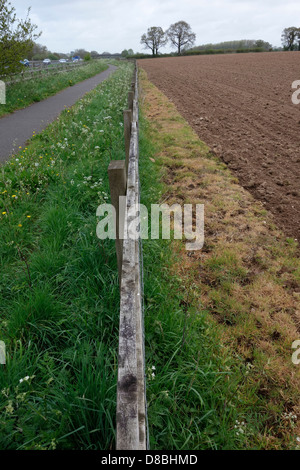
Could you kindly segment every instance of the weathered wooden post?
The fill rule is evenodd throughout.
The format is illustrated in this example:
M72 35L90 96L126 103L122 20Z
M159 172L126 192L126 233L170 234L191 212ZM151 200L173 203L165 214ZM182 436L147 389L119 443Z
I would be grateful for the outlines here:
M117 395L117 425L116 446L117 450L146 450L147 446L146 412L144 348L142 301L141 255L139 235L132 237L127 235L123 243L121 288L120 295L120 316ZM138 163L139 159L138 126L138 99L137 72L135 71L135 82L131 84L132 91L128 92L128 110L124 111L124 128L126 155L125 167L127 172L127 182L125 214L127 228L139 217L138 203L140 199L139 188L140 184Z
M135 92L131 91L129 92L128 93L128 109L132 110L133 109L134 93Z
M111 202L116 212L116 250L118 267L119 279L119 283L121 287L122 268L123 237L125 212L125 208L120 207L120 196L125 196L126 194L127 183L126 168L126 164L124 160L115 160L110 162L108 169L109 182L110 188ZM120 220L121 222L121 227L120 224Z
M129 110L124 110L123 114L124 116L124 128L125 148L125 153L126 171L126 175L128 174L129 156L130 147L131 129L132 119L133 115L132 110L128 109Z
M6 363L6 346L4 342L2 341L0 341L0 365L4 365L5 367Z

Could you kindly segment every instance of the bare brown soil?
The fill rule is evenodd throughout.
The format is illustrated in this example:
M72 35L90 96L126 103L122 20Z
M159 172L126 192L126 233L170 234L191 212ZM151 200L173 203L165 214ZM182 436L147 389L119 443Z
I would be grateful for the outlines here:
M201 139L207 143L215 154L221 157L238 178L241 184L246 188L274 214L277 224L284 229L286 234L300 240L300 105L293 105L291 99L293 91L291 85L296 80L300 80L300 52L283 53L243 54L154 59L140 60L139 64L147 73L150 80L173 101L177 108L197 133Z
M173 103L151 83L146 78L146 74L142 71L139 76L140 90L140 101L143 113L151 125L147 127L148 137L156 143L154 158L149 158L164 183L160 202L187 204L205 204L205 243L202 251L186 252L185 242L172 243L176 255L169 269L172 275L180 278L184 305L188 306L195 305L197 312L206 312L214 330L219 332L224 357L238 357L246 365L246 372L241 368L235 380L231 374L247 424L254 418L254 436L246 443L246 448L281 449L299 449L297 438L300 437L300 366L292 363L292 343L300 337L300 262L296 244L287 239L274 223L273 215L265 210L261 201L255 201L251 194L239 184L237 179L221 160L201 141L196 133L178 113ZM290 413L298 418L294 422L289 419ZM140 155L147 159L148 155ZM213 335L212 342L217 339Z

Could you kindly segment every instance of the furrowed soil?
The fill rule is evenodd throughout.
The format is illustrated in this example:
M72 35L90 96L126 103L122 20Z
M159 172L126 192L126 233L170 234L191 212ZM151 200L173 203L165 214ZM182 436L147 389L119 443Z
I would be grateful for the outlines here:
M241 184L273 214L277 225L281 227L287 235L296 239L300 239L300 115L300 105L292 105L292 83L296 80L300 80L300 52L278 53L244 54L153 59L140 60L139 64L147 73L149 78L175 105L203 141L209 145L214 153L224 161L239 180Z
M271 213L267 211L262 201L255 200L248 190L242 187L233 172L199 137L178 112L174 104L149 81L145 72L140 70L140 94L141 110L149 125L149 138L155 148L153 154L141 153L154 167L149 176L158 171L163 187L160 200L170 206L175 203L186 204L205 204L205 242L202 250L187 251L184 241L172 242L175 257L169 270L174 278L179 278L181 283L182 304L188 313L188 318L204 318L210 328L203 330L210 344L220 344L222 357L235 363L229 366L230 377L226 378L232 386L232 391L215 389L216 398L224 401L224 413L233 408L239 415L231 429L235 430L238 422L246 423L245 433L235 435L234 442L230 440L230 425L222 432L226 442L209 438L208 448L299 449L300 435L300 371L298 362L295 358L295 341L299 339L300 329L300 264L298 243L278 228ZM204 448L208 442L200 441L205 433L202 428L200 440L193 433L195 448ZM151 435L163 436L154 423ZM198 362L197 355L191 355L191 361ZM203 355L203 344L198 353ZM233 395L239 403L233 404ZM190 326L189 331L194 333L194 329ZM198 341L194 338L186 342ZM242 434L246 440L240 440ZM215 429L221 430L218 424Z

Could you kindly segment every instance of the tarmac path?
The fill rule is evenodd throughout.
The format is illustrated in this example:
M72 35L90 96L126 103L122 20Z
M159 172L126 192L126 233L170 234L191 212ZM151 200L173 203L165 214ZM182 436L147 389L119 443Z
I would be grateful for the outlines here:
M11 155L18 151L19 146L24 146L29 138L31 138L34 132L38 134L57 118L63 110L74 105L82 97L110 76L118 67L110 65L107 70L73 86L63 90L57 94L39 102L0 118L0 163L7 161Z

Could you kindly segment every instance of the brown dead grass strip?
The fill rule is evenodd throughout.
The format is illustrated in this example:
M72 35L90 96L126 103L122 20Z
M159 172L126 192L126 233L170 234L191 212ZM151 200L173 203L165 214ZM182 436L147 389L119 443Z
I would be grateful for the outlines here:
M221 330L224 343L234 355L239 355L249 366L248 388L256 384L257 393L266 399L266 411L270 416L270 427L274 428L274 439L285 440L292 431L295 436L300 436L300 367L292 363L292 343L300 337L300 264L297 254L297 245L294 240L288 239L277 228L271 215L267 213L262 204L254 200L250 193L241 187L228 169L199 138L178 112L173 104L148 80L145 72L141 70L142 110L151 124L153 136L159 149L153 164L161 167L163 181L168 185L163 199L170 204L177 202L199 204L205 204L205 246L201 252L188 253L182 244L175 249L180 251L180 261L173 270L185 279L187 284L191 285L201 308L209 312L211 320L215 322ZM288 423L282 412L296 414L298 419Z

